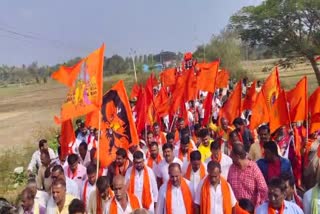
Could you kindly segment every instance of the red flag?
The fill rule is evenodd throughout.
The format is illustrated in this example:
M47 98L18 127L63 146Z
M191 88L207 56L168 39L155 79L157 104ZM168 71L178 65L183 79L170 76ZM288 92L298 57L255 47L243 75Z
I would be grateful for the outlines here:
M229 81L230 77L230 75L228 71L224 69L223 69L218 72L217 71L216 87L217 88L227 88L228 86Z
M289 104L290 113L290 117L292 122L302 121L306 120L307 116L307 108L308 110L307 104L308 106L307 97L308 92L307 89L307 78L305 75L296 85L296 87L286 93L287 97L287 100Z
M234 90L226 102L220 110L219 114L219 118L226 118L231 124L235 118L240 117L241 113L241 102L242 90L242 86L241 79L237 84Z
M145 88L147 99L147 105L150 105L153 101L153 87L157 85L157 80L153 73L151 73L148 79L147 79Z
M124 85L123 80L120 80L117 84L112 87L103 97L103 102L101 108L101 118L102 116L101 124L103 135L103 143L107 145L101 146L100 153L100 159L102 166L106 166L105 164L110 162L110 156L119 148L123 148L128 149L132 145L137 145L139 142L139 138L137 133L136 126L135 126L129 101Z
M146 127L145 126L147 119L147 108L146 101L147 103L146 93L144 88L142 88L139 93L136 105L137 112L136 123L137 130L138 134L141 134L142 130Z
M204 108L204 118L202 122L202 126L205 126L209 124L212 108L213 93L212 92L208 92L207 96L203 104Z
M73 144L75 140L75 134L72 123L71 119L70 119L61 123L61 134L60 138L61 152L61 157L66 157L67 155L72 153L73 152L69 149Z
M272 105L273 105L279 94L280 90L280 82L279 78L278 67L276 66L266 80L263 86L262 87L262 91L266 100L266 102L268 109L270 109Z
M138 95L140 91L140 86L138 84L134 84L134 85L131 91L130 98L131 99L132 99L138 96Z
M270 109L270 115L269 113L270 119L270 132L272 133L278 129L279 127L290 124L290 117L287 104L286 97L284 90L281 90L278 97Z
M220 61L214 61L210 63L199 63L200 71L197 77L197 86L198 90L201 90L214 93L216 88L216 82L217 74L219 66Z
M245 110L245 109L249 110L252 109L252 105L254 104L257 97L256 87L256 83L257 81L255 80L250 87L247 92L245 97L243 101L242 109Z
M257 95L257 97L255 101L252 105L252 109L250 123L249 128L252 130L256 129L258 126L264 123L268 123L269 121L269 113L264 96L262 92L260 91Z
M154 102L156 113L159 117L162 117L168 114L169 112L169 98L166 91L165 87L162 87L157 95L154 99Z
M67 68L63 66L57 71L52 74L52 78L69 86L70 88L67 97L65 101L61 107L61 116L60 121L65 121L88 113L100 108L101 104L102 90L102 78L103 70L104 52L105 46L104 43L101 47L93 52L87 57L83 59L73 67ZM66 73L71 73L67 82L63 79L66 78Z

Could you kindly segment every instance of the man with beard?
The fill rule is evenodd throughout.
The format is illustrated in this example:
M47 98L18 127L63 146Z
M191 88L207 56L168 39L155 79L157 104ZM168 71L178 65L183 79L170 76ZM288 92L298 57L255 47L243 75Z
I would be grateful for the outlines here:
M251 145L252 144L254 143L254 139L252 135L250 130L246 127L243 119L241 118L236 118L233 122L234 127L235 125L235 129L237 132L240 140L243 144L246 152L249 152Z
M152 142L149 147L149 157L146 162L147 166L151 168L155 174L156 170L156 169L158 165L162 160L162 158L159 152L158 142Z
M264 144L270 141L270 130L268 125L263 125L258 128L258 133L259 141L256 142L251 145L248 156L250 160L256 161L264 157L263 156L264 151L263 146Z
M141 205L138 199L135 195L126 192L125 178L120 175L118 175L113 178L113 182L114 196L111 200L107 202L104 213L107 214L123 214L130 213L136 209L141 208Z
M145 165L144 160L144 154L140 151L136 151L133 155L133 166L128 169L125 176L126 184L128 187L128 192L137 196L140 200L143 208L147 209L151 214L154 213L154 208L155 208L158 195L157 183L152 169Z
M121 148L120 148L116 151L116 158L109 167L107 176L112 180L114 176L119 175L125 176L127 170L132 164L132 163L128 158L127 152L125 149Z
M89 210L87 209L89 202L89 197L92 191L93 192L95 189L96 177L97 177L96 173L97 167L95 164L92 163L88 165L87 170L87 178L84 182L81 189L81 199L84 203L86 210Z

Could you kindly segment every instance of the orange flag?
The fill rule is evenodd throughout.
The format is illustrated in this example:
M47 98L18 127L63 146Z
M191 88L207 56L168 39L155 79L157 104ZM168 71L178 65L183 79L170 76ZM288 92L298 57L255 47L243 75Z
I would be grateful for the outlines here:
M141 88L139 93L138 98L136 105L137 115L136 119L136 123L137 133L140 134L145 127L145 126L147 119L147 106L146 101L147 103L146 93L144 88Z
M292 122L302 121L306 120L307 116L307 108L308 110L307 104L308 106L307 97L308 92L307 89L307 78L305 75L296 85L296 87L286 93L288 104L289 102L290 116Z
M136 145L139 143L139 139L136 128L133 118L132 113L130 106L128 97L125 89L123 80L121 80L116 84L103 96L101 110L101 124L102 136L100 144L101 145L100 154L100 162L102 166L107 166L106 164L110 163L114 159L110 159L111 157L113 158L117 148L123 148L128 149L132 145Z
M60 138L61 152L61 156L64 157L65 157L72 152L68 149L71 147L75 140L75 134L72 123L71 119L70 119L61 123L61 134Z
M320 87L318 87L311 95L308 100L308 104L310 115L310 133L314 133L316 131L320 130Z
M160 73L160 80L163 86L166 86L164 87L175 85L176 81L176 68L172 68L165 70Z
M241 102L242 90L242 86L241 79L237 84L230 96L226 102L220 110L219 114L219 118L226 118L229 122L231 124L235 118L240 117L241 113Z
M256 129L258 126L264 123L268 123L269 121L269 113L264 96L262 92L260 91L257 95L257 97L255 101L252 105L252 111L249 128L252 130Z
M86 116L85 123L86 127L91 127L99 129L99 117L100 111L99 109L94 111L93 111L87 114Z
M256 79L252 84L247 92L247 93L243 101L242 109L245 110L243 109L248 109L250 110L257 97L256 86L256 81L257 83Z
M173 114L177 111L180 106L181 102L182 102L185 90L187 79L189 76L189 72L187 71L181 71L183 72L179 73L176 79L175 87L174 88L172 93L170 106L171 106L170 112Z
M223 69L218 72L217 73L216 86L217 90L219 88L227 88L229 83L230 75L228 71L224 69Z
M166 91L165 87L162 87L159 92L158 94L154 99L154 103L156 112L159 117L162 117L168 114L169 112L169 98Z
M216 88L216 82L217 74L219 66L220 61L214 61L210 63L200 63L199 65L200 71L197 77L197 86L198 90L201 90L209 92L214 93Z
M276 66L266 80L263 86L262 87L262 91L266 100L267 106L270 109L272 105L273 105L279 94L280 90L280 82L279 78L278 67Z
M100 108L101 104L102 90L102 79L103 69L104 55L105 45L103 44L100 48L91 53L90 55L83 59L73 67L67 68L63 66L57 71L52 74L52 78L68 86L69 90L67 97L65 101L61 107L61 116L58 122L66 121L66 120L86 114ZM68 77L66 82L64 78ZM65 74L70 74L69 76Z
M284 90L281 90L278 97L272 106L271 106L269 115L270 119L270 132L272 133L278 129L279 127L290 124L290 116L288 111L288 107L286 97Z

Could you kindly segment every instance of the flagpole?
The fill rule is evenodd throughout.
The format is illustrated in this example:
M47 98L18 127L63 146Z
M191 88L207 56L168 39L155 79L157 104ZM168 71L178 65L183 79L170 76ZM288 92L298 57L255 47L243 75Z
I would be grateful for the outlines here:
M96 151L97 151L97 174L96 178L100 177L99 176L100 160L100 146L101 130L101 113L99 110L98 125L98 147Z

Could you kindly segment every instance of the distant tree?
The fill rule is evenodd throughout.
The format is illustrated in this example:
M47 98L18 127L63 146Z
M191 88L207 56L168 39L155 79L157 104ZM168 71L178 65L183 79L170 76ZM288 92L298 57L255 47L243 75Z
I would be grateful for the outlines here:
M114 55L110 58L107 58L105 62L105 69L107 73L116 74L123 73L127 71L129 67L128 65L122 57L118 55Z
M199 62L203 61L205 51L205 61L211 61L215 60L220 59L220 66L230 71L232 77L238 78L242 77L246 75L245 71L242 68L240 63L241 61L241 53L240 49L241 43L237 38L236 34L228 30L224 30L218 35L214 35L209 43L210 44L199 46L194 53L194 57L198 59Z
M315 60L315 57L320 54L320 0L267 0L256 6L243 7L241 10L231 17L230 22L230 28L237 31L243 41L248 42L251 46L264 45L291 59L295 59L297 57L304 57L310 61L319 85L320 85L320 71Z

